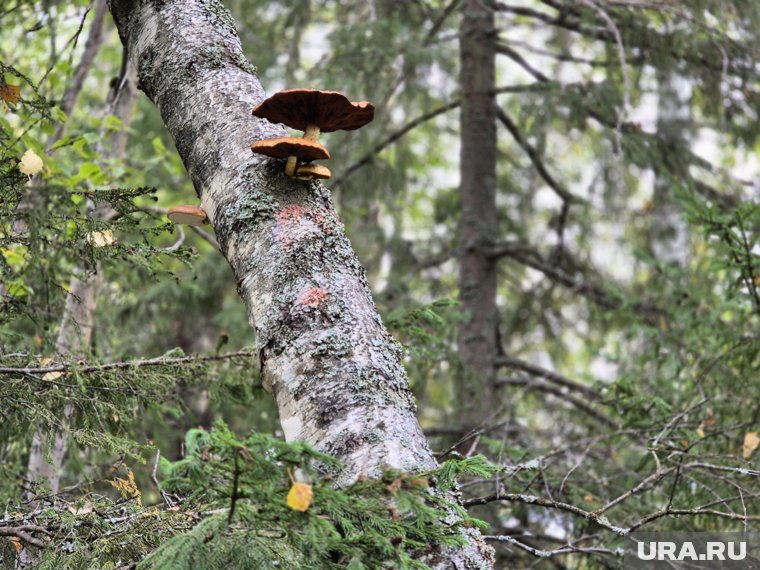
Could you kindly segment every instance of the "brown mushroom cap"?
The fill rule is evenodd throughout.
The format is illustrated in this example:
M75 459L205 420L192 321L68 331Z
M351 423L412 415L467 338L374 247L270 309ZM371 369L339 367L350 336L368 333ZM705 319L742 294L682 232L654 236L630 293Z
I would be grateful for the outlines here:
M201 225L208 222L208 218L204 210L199 207L190 205L182 205L171 208L167 213L168 219L177 224L192 225Z
M310 125L315 125L323 132L332 132L338 130L356 130L374 119L374 106L366 101L352 102L339 92L307 89L282 90L271 96L252 111L254 116L266 119L274 123L282 123L289 127L303 131Z
M299 160L308 161L322 159L329 159L330 155L327 149L322 145L317 142L302 138L286 137L267 139L255 142L251 147L252 152L275 158L286 158L290 156L296 156Z
M299 178L308 179L306 180L315 178L320 179L329 179L331 176L331 171L325 166L317 164L307 164L297 167L296 174Z

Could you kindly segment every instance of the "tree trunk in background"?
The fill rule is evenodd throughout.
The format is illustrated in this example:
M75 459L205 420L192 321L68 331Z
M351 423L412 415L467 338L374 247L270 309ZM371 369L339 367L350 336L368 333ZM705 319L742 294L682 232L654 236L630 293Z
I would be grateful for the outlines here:
M283 161L272 161L251 153L250 144L257 140L285 135L283 128L252 117L251 109L266 97L251 65L244 58L232 17L217 0L168 0L160 3L135 0L110 0L110 7L122 40L138 70L141 88L158 108L199 195L200 201L215 228L222 252L230 264L256 334L264 384L275 395L286 440L302 440L342 461L345 468L335 477L338 485L347 485L363 475L374 477L391 467L407 471L428 469L437 465L416 419L416 409L401 362L402 351L385 329L376 310L364 274L332 206L329 193L319 182L300 182L283 175ZM490 550L470 528L468 546L426 561L437 567L478 568L489 567Z
M74 73L71 84L66 90L59 104L60 110L68 116L72 113L90 70L103 43L103 32L105 16L108 10L106 0L95 0L94 5L94 13L87 38L81 58ZM63 136L66 126L66 122L61 122L58 126L46 145L46 152L50 152L55 143Z
M67 298L56 344L56 350L59 355L83 356L89 349L97 300L97 289L100 281L98 273L88 274L87 268L78 263L69 284L69 293ZM27 470L27 479L31 485L26 497L31 500L37 493L35 484L47 480L52 494L58 493L63 458L65 454L67 435L63 430L55 434L50 454L50 463L46 460L44 449L45 440L49 435L38 430L33 436ZM64 411L64 421L68 423L73 411L68 405Z
M673 202L670 178L659 172L656 178L652 203L649 242L652 254L658 260L666 263L683 266L688 263L689 251L688 237L689 232L678 206ZM671 69L657 68L658 88L658 111L657 130L666 147L679 148L685 146L691 135L690 84L675 70ZM687 179L689 174L680 171L687 166L668 159L673 156L680 156L680 153L665 151L663 160L665 168L669 169L674 177Z
M83 263L78 263L74 269L56 343L56 351L59 356L85 357L90 349L99 286L101 282L100 268L89 267ZM125 127L112 135L108 141L108 148L100 148L101 154L104 158L123 158L126 148L127 132L126 128L132 116L137 99L136 74L133 66L128 66L123 81L112 90L109 97L108 114L120 119ZM53 494L58 493L61 473L61 468L66 449L67 434L63 431L56 434L52 446L49 464L45 457L44 446L46 434L38 431L33 436L26 478L32 483L46 479ZM106 212L96 210L88 203L88 214L95 217L107 215ZM67 406L64 411L63 423L67 424L70 420L74 410ZM33 484L27 494L27 498L32 498L35 494Z
M495 197L497 139L496 132L495 73L496 33L492 6L487 0L467 0L463 4L459 38L460 44L460 84L462 93L461 128L460 198L461 202L459 295L464 319L459 328L459 353L462 363L458 391L460 420L465 431L485 422L494 411L494 400L497 311L496 301L497 263L489 257L490 246L498 236L498 221ZM461 448L467 449L467 441Z

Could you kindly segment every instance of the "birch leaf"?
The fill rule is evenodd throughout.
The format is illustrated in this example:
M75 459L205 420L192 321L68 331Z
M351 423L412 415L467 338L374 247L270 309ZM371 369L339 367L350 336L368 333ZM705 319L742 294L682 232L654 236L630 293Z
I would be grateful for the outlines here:
M43 168L44 164L42 160L32 149L28 149L22 157L19 166L19 170L23 173L29 175L33 175L38 173Z
M287 496L287 502L288 506L297 511L304 512L308 509L312 501L313 495L312 485L298 482L294 482Z
M55 380L59 378L65 374L60 371L53 371L45 373L41 378L46 381L50 381ZM38 361L42 367L46 367L50 366L54 364L53 358L42 358Z
M13 104L17 104L20 100L20 86L12 85L2 85L0 88L0 98L7 103Z
M115 243L115 239L111 230L106 230L102 231L95 231L88 234L86 238L88 243L89 243L96 247L103 247L111 245Z
M743 458L747 460L751 458L753 454L760 444L760 435L758 435L758 432L747 432L745 435L743 445Z

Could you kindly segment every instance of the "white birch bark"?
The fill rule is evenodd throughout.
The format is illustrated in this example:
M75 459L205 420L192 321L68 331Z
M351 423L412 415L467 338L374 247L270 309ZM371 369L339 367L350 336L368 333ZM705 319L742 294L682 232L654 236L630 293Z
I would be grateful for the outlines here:
M400 348L385 329L374 305L364 272L346 236L326 188L317 182L300 182L283 175L283 163L252 154L249 146L256 140L286 135L282 128L252 117L251 109L266 97L252 67L244 57L232 17L217 0L110 0L110 7L122 40L138 70L140 86L158 108L198 193L200 203L214 225L222 252L230 264L256 334L264 383L277 400L281 423L287 440L303 440L343 461L344 469L335 475L337 484L347 485L361 476L377 476L390 467L408 471L426 470L437 465L416 419L415 403L408 385ZM490 568L490 550L470 528L470 545L460 551L442 553L427 562L437 567Z

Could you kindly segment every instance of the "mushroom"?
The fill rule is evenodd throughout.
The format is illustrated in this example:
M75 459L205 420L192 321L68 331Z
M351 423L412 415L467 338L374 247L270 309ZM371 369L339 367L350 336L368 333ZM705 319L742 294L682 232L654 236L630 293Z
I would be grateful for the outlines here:
M366 101L352 102L340 93L332 91L323 91L308 89L283 90L271 96L254 109L252 113L256 117L266 119L273 123L281 123L291 128L303 131L304 135L302 140L315 142L321 132L332 132L338 130L356 130L374 119L374 106ZM286 170L287 176L293 176L295 172L295 162L299 157L289 154Z
M315 178L320 179L329 179L331 176L331 172L327 167L316 164L306 164L298 167L296 171L296 178L300 180L310 180Z
M174 223L194 226L198 226L210 223L204 210L199 207L190 205L182 205L180 206L175 206L168 210L167 215L168 219Z
M255 142L250 149L255 153L277 158L287 158L285 174L289 176L295 176L297 161L311 161L317 159L329 159L330 155L326 148L318 142L302 138L288 137L280 137L282 138L267 139Z

